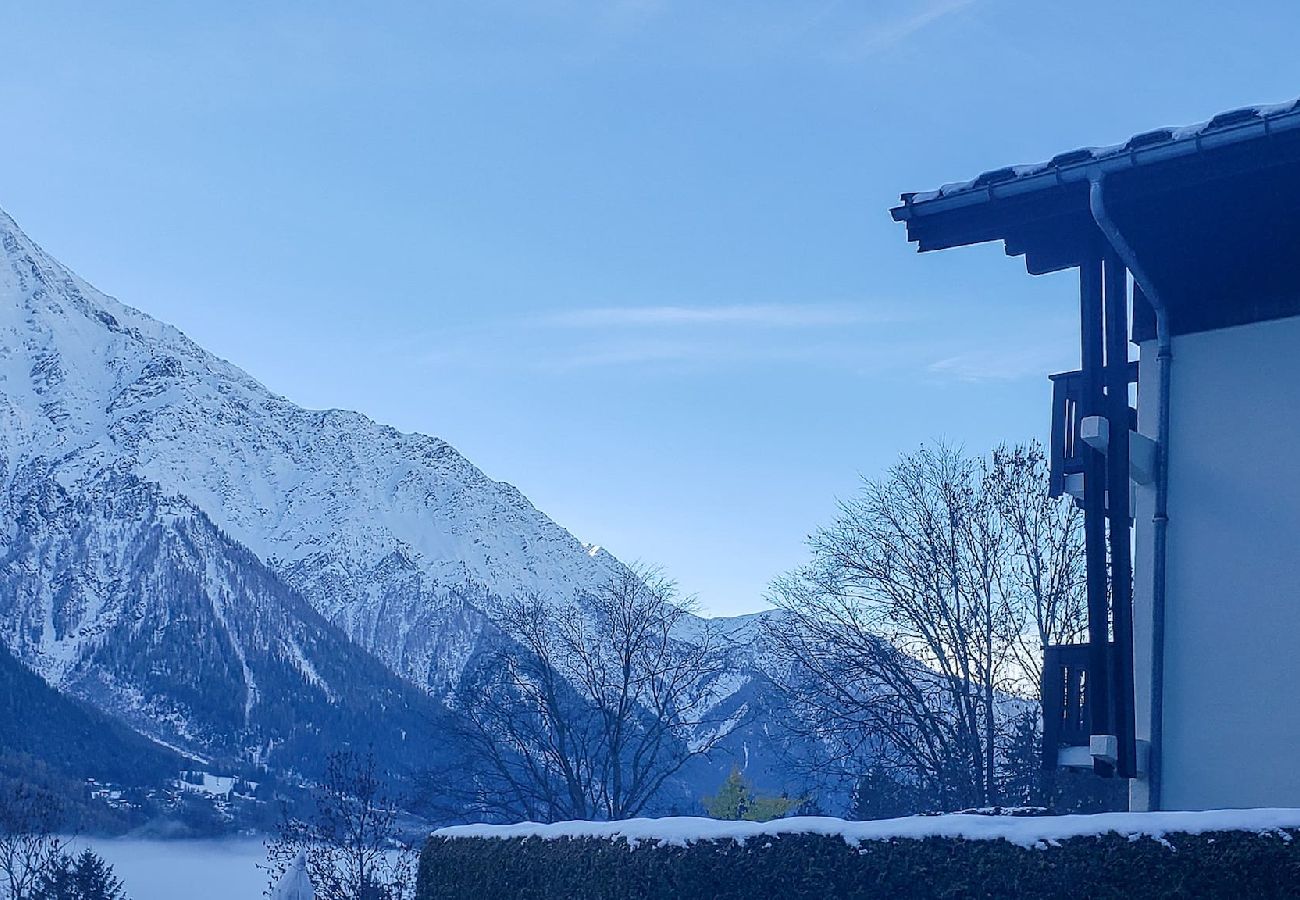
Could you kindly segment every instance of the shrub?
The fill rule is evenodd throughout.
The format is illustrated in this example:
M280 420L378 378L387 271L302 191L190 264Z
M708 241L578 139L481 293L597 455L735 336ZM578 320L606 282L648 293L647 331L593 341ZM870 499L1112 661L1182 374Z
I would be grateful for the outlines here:
M416 900L552 900L681 900L688 897L722 900L810 900L884 898L1050 897L1059 898L1226 897L1300 897L1300 842L1292 840L1297 831L1225 831L1143 838L1111 833L1025 847L1003 839L899 838L851 843L838 835L790 833L758 836L741 843L730 839L678 845L603 838L502 838L433 836L422 853Z

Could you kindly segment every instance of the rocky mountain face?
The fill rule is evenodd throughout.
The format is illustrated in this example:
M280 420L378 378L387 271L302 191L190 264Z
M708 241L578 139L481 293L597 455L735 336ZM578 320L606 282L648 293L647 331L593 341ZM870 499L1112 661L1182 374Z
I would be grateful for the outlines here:
M352 412L305 410L270 392L243 372L206 352L178 332L100 293L44 254L7 217L0 213L0 458L7 481L23 466L40 460L58 482L76 494L108 472L130 474L204 511L216 527L246 548L352 638L416 683L437 689L454 679L481 623L467 613L453 592L476 588L501 596L528 590L564 594L604 578L618 563L605 552L589 549L533 507L515 487L491 480L442 440L401 433ZM43 671L61 654L58 646L42 642L27 657Z
M439 747L451 714L430 695L401 678L345 636L245 548L223 535L196 506L130 474L110 473L71 492L33 464L18 471L0 505L5 520L18 525L0 564L0 615L6 642L19 659L37 662L46 679L165 745L197 760L238 760L316 775L314 764L337 746L373 746L385 765L407 771L428 763L431 749Z
M424 740L448 713L443 703L473 656L504 637L492 622L493 599L527 591L562 597L605 581L622 566L609 554L582 544L509 485L491 480L441 439L398 432L350 411L301 409L178 332L106 296L49 257L0 211L0 641L51 685L80 697L185 753L298 766L326 744L360 740L402 748ZM752 645L735 654L735 668L715 685L713 703L738 717L764 692ZM762 732L736 732L732 755L764 754Z

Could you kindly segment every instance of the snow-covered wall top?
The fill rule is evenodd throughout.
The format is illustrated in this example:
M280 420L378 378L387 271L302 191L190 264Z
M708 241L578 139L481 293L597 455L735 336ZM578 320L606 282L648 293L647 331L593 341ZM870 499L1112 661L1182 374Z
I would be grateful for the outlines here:
M525 823L510 825L465 825L446 827L433 832L433 837L450 839L473 838L508 839L512 838L625 840L632 847L644 843L684 846L695 842L729 840L743 843L751 839L781 835L808 834L841 837L852 846L867 841L940 837L973 840L1005 840L1023 847L1044 847L1066 839L1115 833L1126 836L1159 838L1174 833L1195 834L1224 831L1270 832L1300 828L1300 808L1257 809L1049 816L1023 816L960 814L910 817L871 821L850 821L828 817L794 817L762 823L690 817L643 818L614 822L563 822L551 824Z

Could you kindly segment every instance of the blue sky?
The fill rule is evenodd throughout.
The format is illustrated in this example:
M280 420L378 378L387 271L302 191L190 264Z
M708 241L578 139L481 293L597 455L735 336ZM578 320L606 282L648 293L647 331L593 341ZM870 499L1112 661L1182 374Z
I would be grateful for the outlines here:
M166 321L304 406L356 408L385 423L445 437L493 477L512 482L565 527L623 557L660 563L715 614L759 609L769 580L804 559L803 536L834 515L835 502L918 442L939 437L977 449L1045 434L1049 372L1076 365L1074 287L1068 275L1032 279L996 245L917 257L887 213L899 194L1162 125L1193 123L1225 108L1300 95L1294 3L1098 2L1065 5L1015 0L772 3L665 0L428 3L0 3L0 202L36 240L101 288Z

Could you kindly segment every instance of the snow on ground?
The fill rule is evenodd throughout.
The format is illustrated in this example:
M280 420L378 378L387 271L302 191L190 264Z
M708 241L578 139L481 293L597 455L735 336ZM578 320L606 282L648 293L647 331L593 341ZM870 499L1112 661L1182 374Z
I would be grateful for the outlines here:
M77 839L77 847L89 846L111 863L131 900L259 900L267 886L267 875L256 866L265 861L265 850L260 840L244 838L228 840L198 840L152 841L128 839Z
M1231 830L1265 832L1300 828L1300 809L1253 809L1197 812L1128 813L1035 817L990 816L963 814L858 822L826 817L796 817L764 823L735 822L689 817L600 822L528 823L504 826L470 825L441 828L433 834L443 837L536 837L544 839L571 837L626 838L630 844L661 842L683 845L698 841L735 839L742 842L753 837L801 833L843 837L849 844L893 838L958 837L969 839L1004 839L1024 847L1044 847L1067 838L1111 833L1158 838L1168 834ZM76 847L90 846L112 864L132 900L258 900L267 886L266 873L257 867L266 860L263 844L256 838L158 841L127 839L76 839Z
M1128 836L1159 838L1168 834L1236 830L1261 832L1300 828L1300 809L1250 809L1194 812L1124 813L1028 817L957 814L856 822L827 817L793 817L764 823L724 821L692 817L634 819L618 822L566 822L551 824L523 823L515 825L463 825L438 829L433 835L448 838L483 837L495 838L534 837L548 840L570 837L625 838L632 847L642 842L665 843L682 846L698 841L737 840L784 834L815 834L841 837L850 844L895 838L958 837L974 840L1004 839L1024 847L1044 847L1067 838L1115 833Z
M216 776L203 771L201 783L188 781L182 779L179 783L179 787L183 790L195 793L202 793L207 795L228 797L233 790L236 778L228 776Z

